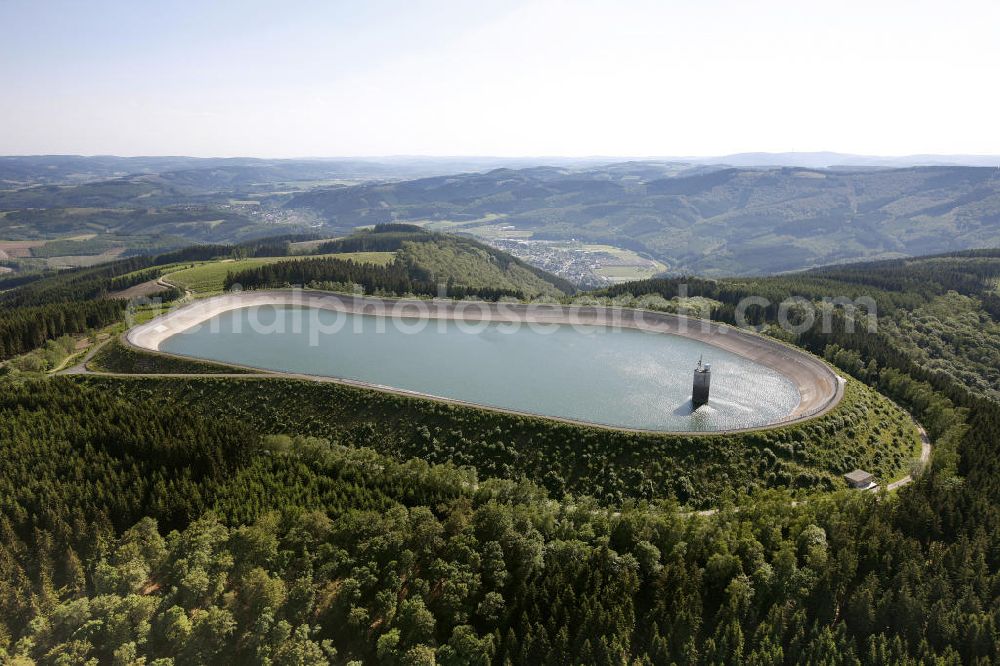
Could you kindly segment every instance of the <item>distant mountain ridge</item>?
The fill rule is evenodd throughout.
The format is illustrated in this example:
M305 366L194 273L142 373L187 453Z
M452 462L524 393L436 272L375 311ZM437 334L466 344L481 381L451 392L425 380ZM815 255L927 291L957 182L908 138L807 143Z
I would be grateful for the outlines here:
M221 158L201 158L181 156L120 157L115 156L35 155L31 156L0 156L0 191L43 185L78 185L100 181L157 175L169 179L176 173L187 173L192 180L206 186L212 184L211 174L233 174L238 183L240 175L253 174L256 183L329 179L362 181L407 179L474 171L486 171L497 168L522 168L544 165L580 167L619 161L611 158L579 158L439 157L395 156L372 158L339 157L323 158L288 158L276 159L243 157ZM207 178L203 184L198 177L199 173Z
M490 238L514 229L518 238L605 243L631 249L667 264L669 272L711 275L776 273L835 263L1000 245L1000 169L993 167L940 166L885 167L877 161L921 158L869 158L869 164L823 168L812 166L733 166L717 162L799 161L810 164L827 164L858 157L833 153L760 154L697 159L701 161L640 160L595 164L592 157L546 165L531 165L531 158L506 158L502 167L484 170L502 158L386 158L385 163L368 160L287 160L49 156L0 158L0 240L59 238L98 233L169 236L196 242L232 242L252 237L297 232L348 233L357 227L389 222L436 223L438 229L463 233L491 224Z
M0 156L0 191L39 185L73 185L111 179L176 172L240 172L245 170L256 174L259 182L329 178L357 180L399 180L471 172L484 172L499 168L519 169L549 166L564 168L587 169L624 163L708 165L737 167L868 168L902 168L916 166L965 166L1000 167L1000 155L948 155L918 154L906 156L877 156L820 151L816 152L753 152L714 156L674 156L652 157L604 156L578 157L510 157L472 156L438 157L416 156L285 158L277 159L245 157L201 158L182 156L140 156L136 157L60 155Z
M953 154L949 155L919 154L900 156L877 156L821 151L817 152L781 152L777 153L759 152L740 153L714 157L678 157L677 161L699 164L714 164L741 167L769 167L840 168L860 167L877 168L901 168L917 166L963 166L1000 167L1000 155L973 155Z
M389 222L449 221L456 232L489 218L538 239L572 239L615 244L644 251L667 263L671 271L709 275L774 273L860 259L887 258L990 246L1000 244L1000 169L978 167L914 167L899 169L722 168L717 166L634 162L581 170L547 167L508 169L399 182L316 189L293 196L286 207L311 209L327 219L329 224L346 229L359 225Z

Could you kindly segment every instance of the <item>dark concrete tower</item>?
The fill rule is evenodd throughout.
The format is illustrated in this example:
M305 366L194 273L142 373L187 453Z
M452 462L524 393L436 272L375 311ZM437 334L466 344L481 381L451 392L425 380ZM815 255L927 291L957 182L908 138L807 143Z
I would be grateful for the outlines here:
M700 356L698 364L694 371L692 394L692 400L693 404L696 408L707 403L709 399L711 376L711 365L702 363L702 359Z

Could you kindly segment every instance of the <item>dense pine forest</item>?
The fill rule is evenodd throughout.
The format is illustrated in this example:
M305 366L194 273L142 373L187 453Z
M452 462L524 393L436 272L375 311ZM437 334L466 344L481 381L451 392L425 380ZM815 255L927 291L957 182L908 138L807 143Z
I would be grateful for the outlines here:
M102 328L121 320L127 305L125 300L114 298L115 293L156 278L160 275L160 267L180 262L210 259L236 251L242 254L262 252L270 256L272 252L287 252L288 243L269 240L232 248L228 246L195 246L163 255L134 257L94 267L75 269L52 274L41 273L6 284L0 281L0 361L40 347L45 341ZM173 289L164 286L157 295L166 301L181 296Z
M351 291L358 287L366 294L437 296L448 284L440 285L429 279L415 278L412 270L398 260L383 266L333 258L313 258L280 262L227 274L225 289L230 290L235 287L250 289L297 286L330 290ZM504 298L524 299L525 295L519 291L490 287L473 288L452 284L446 293L455 298L471 297L494 301Z
M591 431L358 390L278 379L58 377L40 378L14 372L0 379L0 661L15 664L315 664L356 662L398 664L794 664L994 663L1000 660L1000 411L994 375L967 378L993 363L1000 252L989 251L834 268L753 280L658 280L622 285L594 297L623 300L653 293L672 300L683 282L689 295L709 299L713 318L734 322L740 297L757 294L776 304L748 310L751 321L777 336L778 302L793 295L813 302L828 296L869 297L877 304L878 330L869 332L866 312L834 306L828 334L817 324L785 338L823 356L855 379L842 407L820 420L727 443L723 437L686 442L691 470L702 454L718 461L681 483L682 467L655 466L655 442L625 436L602 439ZM195 257L144 258L42 278L0 295L3 340L10 355L68 332L105 325L118 317L125 303L104 297L159 266ZM834 474L867 419L887 437L905 421L890 403L867 395L875 389L912 413L931 434L935 450L929 467L896 494L881 495L843 490ZM109 348L104 364L141 370L142 359ZM830 466L825 474L795 467L811 459ZM957 324L940 312L948 304L965 308ZM789 470L814 474L798 485Z
M317 437L339 444L368 448L403 460L418 458L433 463L449 463L474 470L480 478L526 479L544 487L554 499L585 495L611 507L630 501L676 500L689 508L710 509L730 494L748 495L767 489L792 490L802 497L842 487L841 474L861 466L888 481L908 473L918 439L914 424L902 410L855 381L849 384L841 408L811 422L758 432L711 435L625 432L418 399L335 384L278 378L92 378L85 381L127 399L150 399L211 416L224 411L261 433ZM192 371L184 359L169 359L182 365L171 374ZM163 372L161 365L145 372Z

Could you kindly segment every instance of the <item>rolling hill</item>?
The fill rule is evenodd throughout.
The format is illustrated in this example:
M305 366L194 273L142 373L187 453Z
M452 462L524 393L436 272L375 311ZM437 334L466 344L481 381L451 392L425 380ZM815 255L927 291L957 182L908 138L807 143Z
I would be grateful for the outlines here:
M571 283L528 264L504 252L468 238L430 232L407 225L380 225L343 238L315 245L313 261L284 261L277 265L260 267L247 273L234 273L230 280L233 284L274 287L342 282L346 274L343 266L325 260L339 256L368 256L395 253L392 261L380 261L384 269L358 282L366 285L366 291L394 289L421 295L437 295L443 286L452 297L466 295L493 299L506 296L522 298L559 298L576 291Z
M177 247L179 242L239 242L254 237L308 231L329 236L352 232L359 226L405 221L452 233L465 233L495 242L503 239L569 241L616 246L665 263L669 272L715 276L785 272L822 265L995 246L1000 240L1000 171L994 168L946 165L884 168L876 161L853 167L735 167L705 162L644 161L597 165L583 161L571 164L499 169L399 180L446 169L491 167L490 159L405 160L283 160L160 158L88 158L58 157L0 158L0 240L65 239L92 233L143 237L138 244L124 242L129 251L149 247ZM750 156L733 161L794 161L790 155ZM824 154L795 158L820 163L856 157Z
M779 272L862 259L887 258L995 245L1000 237L1000 171L993 168L944 166L895 169L828 170L797 168L747 169L652 163L628 163L582 170L547 167L455 175L392 183L370 183L349 187L319 188L293 196L285 207L313 209L336 228L395 221L448 223L450 232L474 229L486 218L503 224L506 229L536 239L583 239L645 251L669 265L671 271L713 275Z

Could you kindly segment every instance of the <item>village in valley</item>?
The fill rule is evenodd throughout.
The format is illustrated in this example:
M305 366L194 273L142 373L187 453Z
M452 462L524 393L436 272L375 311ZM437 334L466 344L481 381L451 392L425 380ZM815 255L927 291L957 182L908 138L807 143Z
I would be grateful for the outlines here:
M641 256L634 251L609 245L586 244L576 240L563 241L495 237L482 240L535 266L559 276L585 288L597 288L631 280L651 278L667 270L667 266L659 261Z

